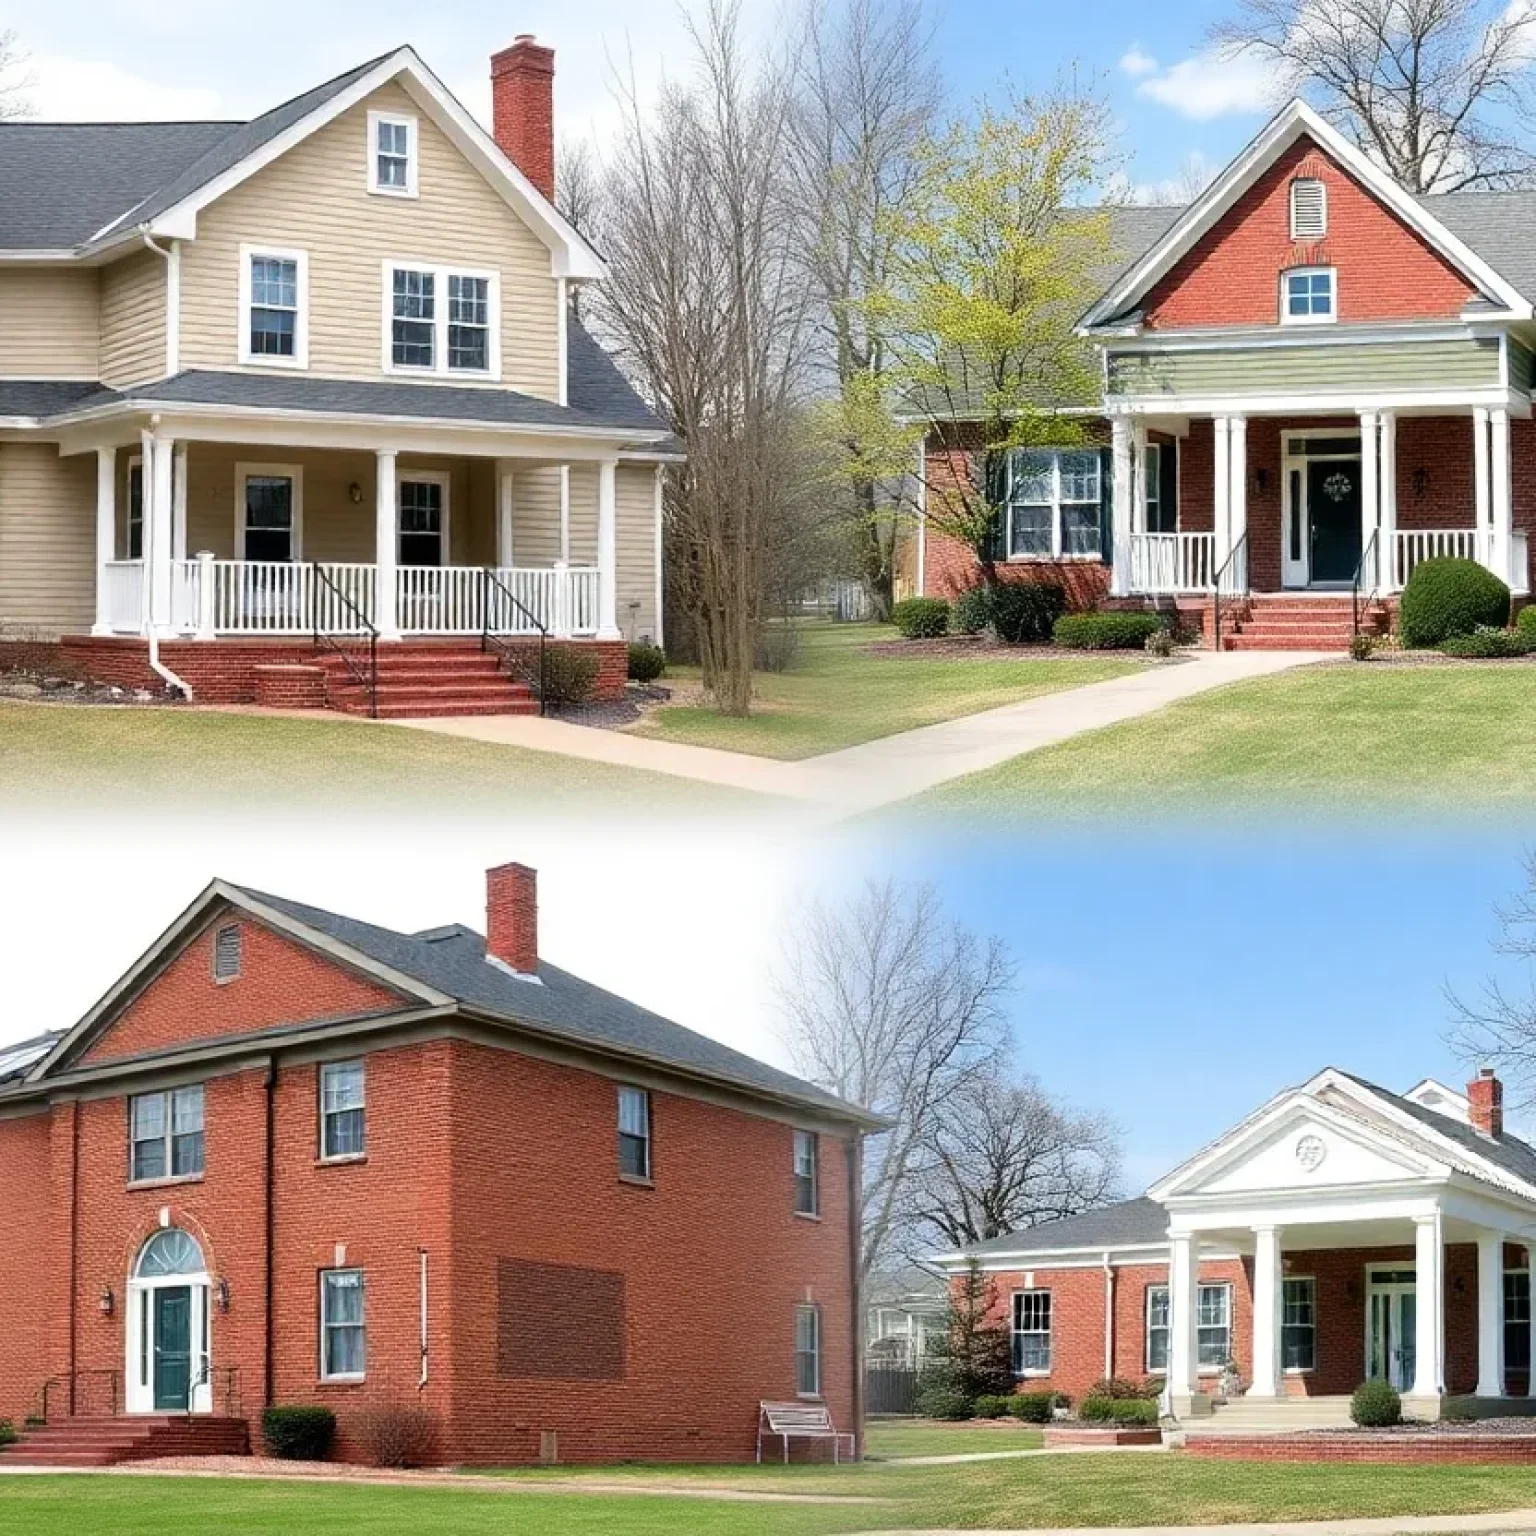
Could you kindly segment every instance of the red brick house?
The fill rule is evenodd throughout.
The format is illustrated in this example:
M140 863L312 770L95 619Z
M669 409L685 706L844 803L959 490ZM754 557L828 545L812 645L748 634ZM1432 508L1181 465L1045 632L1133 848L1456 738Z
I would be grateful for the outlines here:
M860 1135L874 1123L863 1111L587 983L539 958L534 872L514 864L488 873L487 937L455 925L408 935L214 881L75 1028L0 1054L0 1269L13 1312L0 1352L0 1418L97 1419L244 1429L271 1403L322 1403L336 1410L342 1454L358 1454L358 1415L384 1405L417 1404L430 1414L442 1462L618 1459L739 1460L753 1456L759 1400L804 1397L826 1402L839 1429L860 1429L855 1288Z
M1237 1416L1244 1425L1283 1425L1297 1413L1343 1413L1346 1395L1367 1378L1388 1378L1417 1417L1438 1417L1453 1397L1480 1413L1509 1411L1507 1399L1528 1394L1531 1356L1531 1245L1536 1229L1536 1150L1504 1128L1501 1084L1486 1070L1462 1094L1428 1079L1402 1096L1330 1068L1278 1096L1132 1201L991 1240L939 1261L954 1275L979 1265L1012 1332L1015 1372L1022 1390L1059 1390L1079 1399L1093 1382L1107 1376L1162 1382L1167 1410L1180 1419Z
M1347 634L1353 593L1372 600L1379 620L1419 559L1446 553L1480 560L1522 596L1530 590L1530 527L1536 523L1536 430L1531 413L1536 285L1536 194L1469 192L1415 199L1302 102L1284 109L1191 206L1181 209L1118 209L1113 217L1120 270L1080 322L1079 334L1102 355L1102 397L1062 404L1062 414L1088 426L1088 439L1011 453L1006 467L1007 509L994 552L1005 580L1056 580L1079 607L1103 603L1172 606L1204 618L1218 586L1234 646L1307 645ZM931 528L918 541L919 590L946 596L976 580L975 553ZM963 419L925 444L922 483L930 506L970 461Z

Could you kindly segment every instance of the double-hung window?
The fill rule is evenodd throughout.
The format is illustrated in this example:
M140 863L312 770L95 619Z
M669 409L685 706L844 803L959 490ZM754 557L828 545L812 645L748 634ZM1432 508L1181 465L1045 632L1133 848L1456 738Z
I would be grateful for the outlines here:
M496 325L499 308L498 284L494 274L423 265L391 263L386 266L386 290L388 302L387 370L401 372L424 372L452 376L494 378L499 374L500 362Z
M795 1326L795 1359L797 1396L814 1397L820 1395L820 1309L814 1305L808 1304L796 1307Z
M370 152L369 192L413 198L417 193L417 120L409 116L375 112L369 114Z
M241 362L252 365L298 367L308 367L307 324L307 252L241 247Z
M1171 1323L1169 1300L1169 1289L1165 1284L1147 1287L1145 1304L1146 1316L1145 1334L1146 1338L1146 1371L1150 1374L1166 1373L1168 1367Z
M435 370L437 365L436 334L436 272L428 270L395 268L392 277L392 322L391 357L395 368Z
M399 564L408 567L438 567L446 565L448 476L435 476L401 479L399 486Z
M1101 529L1103 482L1101 453L1095 448L1053 449L1018 449L1009 454L1006 553L1008 559L1045 559L1096 557L1102 553Z
M447 358L450 371L487 373L490 367L490 328L489 281L488 277L449 273L448 278L448 335Z
M1531 1298L1530 1275L1528 1270L1504 1272L1504 1333L1506 1370L1513 1373L1529 1374L1531 1365Z
M1049 1374L1051 1366L1052 1293L1044 1288L1014 1292L1012 1323L1012 1359L1014 1375L1021 1376Z
M361 1061L322 1064L320 1077L321 1157L326 1160L361 1157L366 1149L365 1118L365 1080L364 1067Z
M1336 318L1336 274L1333 268L1299 268L1282 273L1282 324L1316 324L1333 322Z
M134 1096L129 1101L130 1131L130 1182L200 1176L204 1170L204 1097L202 1084L178 1089Z
M797 1214L815 1216L819 1211L818 1170L818 1138L816 1133L795 1129L793 1136L794 1209Z
M631 1179L650 1180L651 1173L650 1099L646 1090L621 1084L618 1090L618 1139L620 1174Z
M320 1275L321 1377L326 1380L359 1380L365 1375L364 1273L358 1269L323 1270Z
M1199 1285L1197 1301L1197 1363L1200 1368L1221 1369L1231 1359L1231 1287L1227 1283Z
M134 459L129 463L127 489L125 559L132 561L143 560L144 496L144 480L142 459Z
M1315 1283L1312 1278L1287 1278L1282 1281L1281 1361L1283 1370L1310 1371L1315 1368L1316 1352L1316 1318Z

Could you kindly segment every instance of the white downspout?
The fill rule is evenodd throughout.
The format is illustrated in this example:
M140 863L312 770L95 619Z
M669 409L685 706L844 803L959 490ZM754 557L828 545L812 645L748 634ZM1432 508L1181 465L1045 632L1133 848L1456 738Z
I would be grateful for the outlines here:
M148 490L146 513L143 524L145 531L144 567L146 583L150 580L149 573L158 554L155 540L162 521L152 503L158 480L154 461L166 450L156 437L153 429L159 424L157 416L151 420L151 430L145 437L151 451L144 455L145 461L141 470L144 484ZM151 670L174 692L178 692L190 703L194 699L193 690L187 683L160 660L156 618L151 604L149 621L146 625L148 641L148 659Z
M420 1375L418 1385L418 1390L424 1389L428 1382L429 1362L428 1327L428 1255L426 1249L419 1249L420 1297L419 1303L420 1313Z

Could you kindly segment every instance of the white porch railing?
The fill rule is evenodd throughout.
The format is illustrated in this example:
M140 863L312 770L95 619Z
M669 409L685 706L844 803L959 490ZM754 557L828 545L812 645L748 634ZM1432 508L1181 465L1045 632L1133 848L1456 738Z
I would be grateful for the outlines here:
M1130 541L1130 588L1133 592L1162 596L1210 591L1215 575L1215 542L1212 533L1187 532L1177 533L1133 534Z
M105 584L107 623L113 630L136 633L142 629L145 610L144 565L142 560L110 561L103 569L103 580Z
M1475 528L1399 530L1396 535L1395 568L1390 584L1399 587L1405 583L1416 565L1425 559L1446 557L1477 560L1482 558L1481 541Z

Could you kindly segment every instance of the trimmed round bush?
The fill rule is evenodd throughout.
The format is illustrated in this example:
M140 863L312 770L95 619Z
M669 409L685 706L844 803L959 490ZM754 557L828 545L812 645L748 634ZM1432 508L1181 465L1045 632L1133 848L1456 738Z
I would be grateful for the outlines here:
M979 1418L992 1419L1007 1417L1011 1411L1012 1398L1008 1395L986 1394L976 1397L974 1405L975 1416Z
M644 684L652 682L664 674L666 666L665 653L657 646L640 643L628 645L628 679Z
M1358 1386L1352 1396L1350 1411L1353 1422L1360 1427L1391 1427L1401 1422L1401 1399L1397 1390L1386 1380L1372 1379Z
M1457 558L1434 558L1421 561L1412 571L1401 595L1399 621L1403 644L1413 648L1434 648L1453 636L1469 634L1480 628L1504 628L1509 622L1511 591L1503 581L1475 561Z
M1009 1400L1011 1412L1021 1422L1035 1424L1046 1424L1052 1422L1056 1403L1056 1394L1048 1392L1019 1393Z
M1520 610L1515 626L1517 632L1531 641L1534 649L1536 646L1536 604L1529 604Z
M1167 626L1158 614L1138 612L1106 612L1066 615L1056 620L1052 632L1055 643L1063 647L1088 650L1145 649L1152 636Z
M892 610L892 620L903 637L909 639L941 638L948 633L950 613L949 604L942 599L927 597L912 597L895 604Z
M336 1425L335 1415L330 1409L317 1405L278 1405L265 1408L262 1421L263 1437L269 1454L279 1459L321 1461L328 1458L334 1440Z
M915 1403L916 1410L922 1416L934 1419L960 1421L972 1419L975 1415L975 1403L962 1390L946 1385L937 1385L928 1388L919 1393Z
M1079 1416L1084 1422L1134 1426L1155 1426L1159 1421L1159 1403L1153 1398L1119 1398L1091 1395L1084 1398L1079 1410Z
M1478 629L1469 634L1451 636L1437 647L1444 654L1455 657L1481 659L1500 659L1524 656L1536 648L1536 631L1525 633L1503 629Z
M954 600L951 607L951 628L956 634L972 635L980 633L991 624L993 589L981 584L962 591Z
M1057 583L1029 581L1003 583L991 590L990 615L992 626L999 639L1008 644L1042 643L1050 638L1054 623L1065 613L1067 602L1065 589Z

